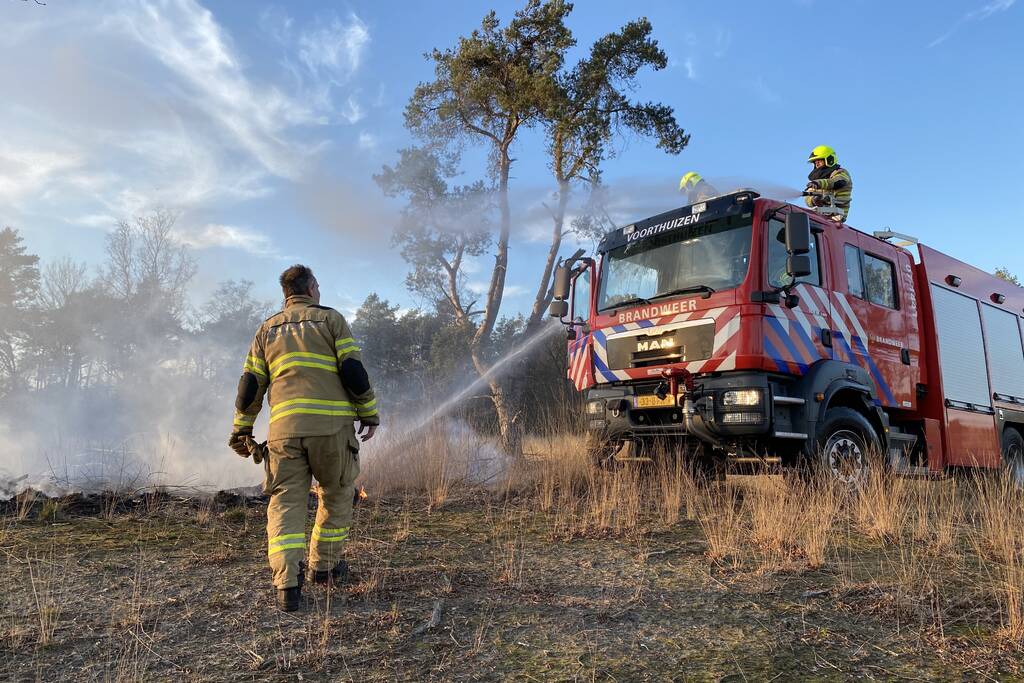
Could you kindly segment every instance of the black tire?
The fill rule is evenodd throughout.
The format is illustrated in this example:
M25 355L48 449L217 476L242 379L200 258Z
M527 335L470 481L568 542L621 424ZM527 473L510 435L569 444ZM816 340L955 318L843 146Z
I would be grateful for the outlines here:
M1016 427L1007 427L1004 431L1002 441L1002 449L1003 467L1014 485L1019 488L1024 486L1024 438Z
M874 427L862 414L850 408L837 407L828 409L820 423L809 459L813 475L822 476L842 484L853 487L864 482L869 472L871 458L880 454L880 443Z

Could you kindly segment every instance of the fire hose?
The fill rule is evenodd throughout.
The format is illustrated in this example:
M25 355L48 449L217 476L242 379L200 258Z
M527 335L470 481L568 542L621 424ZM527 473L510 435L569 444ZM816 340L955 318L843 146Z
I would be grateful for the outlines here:
M243 436L243 443L249 452L255 464L262 464L267 458L268 453L267 442L258 442L251 436Z
M670 368L662 370L661 374L667 381L669 385L669 392L673 397L681 393L683 397L682 412L685 427L688 433L697 437L706 443L715 444L719 443L719 439L705 426L702 419L698 420L697 412L693 398L694 388L693 374L684 368ZM682 384L682 393L678 390Z

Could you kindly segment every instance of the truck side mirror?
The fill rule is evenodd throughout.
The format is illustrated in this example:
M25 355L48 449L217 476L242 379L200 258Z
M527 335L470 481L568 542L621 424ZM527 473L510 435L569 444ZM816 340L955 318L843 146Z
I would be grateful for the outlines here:
M811 265L809 256L805 254L791 254L787 259L787 274L795 280L801 277L805 277L811 275Z
M552 317L561 319L568 315L569 309L569 303L565 300L553 300L549 307L549 315Z
M553 288L553 298L558 301L564 301L569 297L570 283L570 277L571 273L569 268L564 265L559 265L556 269L554 277Z
M808 215L800 211L791 210L786 217L785 228L785 243L786 249L789 254L800 255L809 253L810 249L810 221Z

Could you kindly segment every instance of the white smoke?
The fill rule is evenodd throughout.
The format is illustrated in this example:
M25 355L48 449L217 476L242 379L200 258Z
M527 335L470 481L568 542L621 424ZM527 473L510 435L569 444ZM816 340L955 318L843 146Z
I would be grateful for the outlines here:
M202 379L183 369L185 362L239 365L246 349L219 349L208 344L182 344L174 358L166 358L116 384L80 389L48 388L42 392L29 392L16 402L8 402L0 420L0 442L6 445L0 453L0 499L30 488L50 493L110 490L129 491L172 486L211 491L257 484L262 480L262 469L234 454L227 446L233 415L234 387L232 381Z

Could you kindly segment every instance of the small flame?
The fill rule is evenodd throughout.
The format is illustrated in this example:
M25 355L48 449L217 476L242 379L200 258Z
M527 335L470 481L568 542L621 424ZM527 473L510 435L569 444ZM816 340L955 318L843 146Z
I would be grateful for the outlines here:
M368 495L364 487L360 486L358 492L358 496L360 500L364 500L368 498Z

